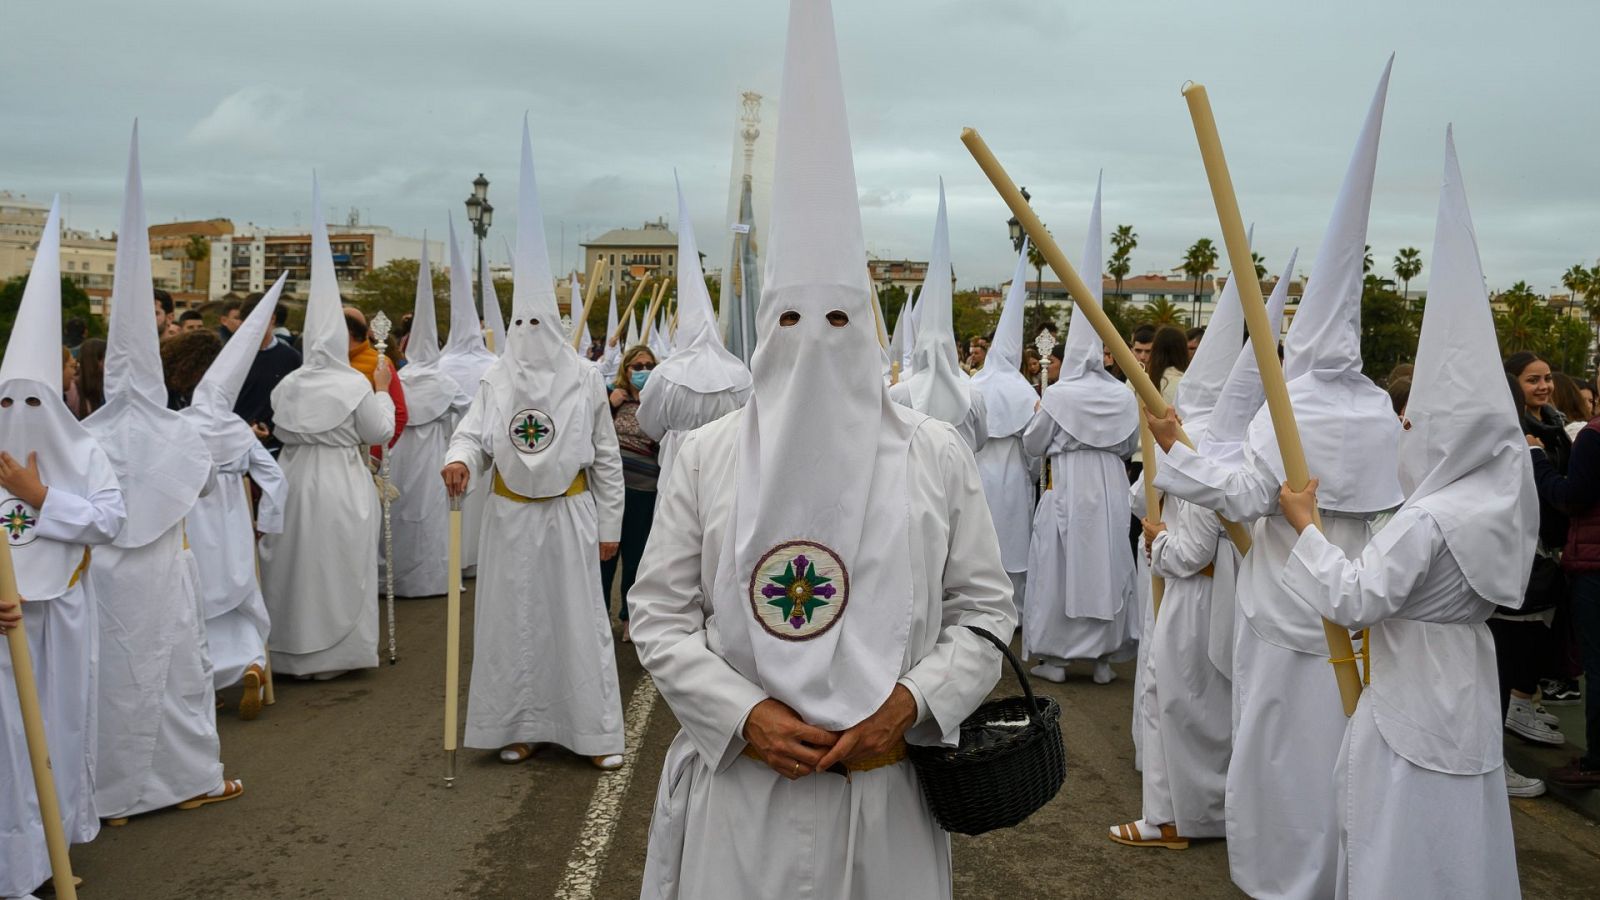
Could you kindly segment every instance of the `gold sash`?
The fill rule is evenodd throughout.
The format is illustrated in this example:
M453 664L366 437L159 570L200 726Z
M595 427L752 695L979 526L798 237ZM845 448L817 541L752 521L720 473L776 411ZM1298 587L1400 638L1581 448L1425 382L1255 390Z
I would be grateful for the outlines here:
M497 469L493 474L492 492L496 495L515 502L524 503L546 502L565 497L573 497L588 491L586 474L585 470L580 470L574 480L565 493L556 496L536 498L527 497L514 492L506 485Z

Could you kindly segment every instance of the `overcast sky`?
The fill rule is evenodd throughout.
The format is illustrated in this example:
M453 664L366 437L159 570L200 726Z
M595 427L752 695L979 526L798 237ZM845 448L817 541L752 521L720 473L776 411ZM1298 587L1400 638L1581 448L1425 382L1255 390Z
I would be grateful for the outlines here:
M1141 236L1133 271L1171 269L1195 238L1219 236L1180 87L1189 78L1208 85L1246 218L1257 223L1256 246L1276 268L1295 245L1308 272L1341 175L1386 56L1396 51L1369 236L1382 273L1402 245L1430 252L1445 123L1453 121L1488 280L1499 288L1521 278L1546 293L1570 264L1600 259L1600 54L1600 2L1291 2L1160 0L834 0L867 241L877 255L927 258L939 175L947 180L954 263L962 286L999 283L1013 268L1004 208L957 139L962 125L978 127L1072 257L1079 255L1096 171L1105 169L1105 230L1129 222ZM221 216L271 227L305 226L315 168L328 206L413 235L442 233L481 170L491 179L497 236L511 236L521 112L530 112L553 266L574 265L579 237L673 213L672 167L680 172L710 266L720 265L737 92L777 93L787 4L781 0L432 0L278 0L268 3L0 0L0 189L66 197L71 227L114 229L130 122L140 116L150 221Z

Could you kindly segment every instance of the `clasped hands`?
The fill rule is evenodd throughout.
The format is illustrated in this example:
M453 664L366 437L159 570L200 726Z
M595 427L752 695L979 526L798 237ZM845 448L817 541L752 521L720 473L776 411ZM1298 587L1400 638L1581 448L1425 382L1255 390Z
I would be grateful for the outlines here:
M775 772L792 781L840 765L885 754L903 742L905 733L916 721L917 707L915 699L904 685L896 684L889 697L879 709L865 720L842 732L829 731L807 724L786 704L770 697L750 709L742 736Z

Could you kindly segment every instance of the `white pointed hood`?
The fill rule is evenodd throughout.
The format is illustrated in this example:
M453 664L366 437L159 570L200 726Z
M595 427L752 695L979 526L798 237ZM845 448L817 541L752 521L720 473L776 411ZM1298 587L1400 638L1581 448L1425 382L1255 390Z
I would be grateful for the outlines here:
M1195 432L1198 449L1206 455L1232 462L1242 460L1243 442L1251 422L1265 402L1265 391L1252 346L1246 343L1235 351L1235 359L1200 433ZM1298 247L1290 255L1288 263L1266 304L1270 332L1276 340L1280 334L1291 280L1298 253ZM1208 327L1206 341L1212 338L1213 330Z
M62 398L60 235L59 200L53 200L0 367L0 448L26 465L29 454L36 454L43 482L83 498L119 486L106 454L69 410ZM39 511L0 487L0 529L9 543L22 596L44 599L62 596L85 551L79 546L52 540L39 540Z
M182 412L200 431L214 460L220 467L233 463L252 451L260 442L251 428L234 410L237 399L266 334L272 327L273 317L287 277L284 272L278 278L211 363L195 389L191 403Z
M1244 319L1237 279L1231 274L1219 298L1200 344L1194 353L1177 389L1176 405L1188 433L1197 437L1203 430L1244 342ZM1247 235L1247 243L1253 244L1253 225ZM1246 277L1254 277L1253 270Z
M451 218L449 226L450 256L450 332L439 362L440 368L449 373L463 392L469 397L474 397L484 373L496 357L486 346L483 330L474 300L471 268L465 264Z
M1023 354L1026 284L1029 245L1025 237L1010 287L983 366L971 377L971 385L984 395L989 437L994 438L1018 435L1032 419L1039 396L1020 370Z
M113 543L124 548L141 547L161 537L182 521L211 477L212 458L198 429L188 420L168 408L154 309L154 297L138 150L138 131L135 123L131 142L117 250L105 362L105 404L82 423L108 455L124 492L128 517Z
M1138 408L1134 394L1104 369L1103 344L1086 316L1074 311L1068 326L1059 380L1043 393L1041 407L1058 425L1078 442L1094 448L1112 448L1127 440L1138 428ZM1102 268L1101 184L1098 180L1080 269L1096 302L1101 299L1103 289Z
M906 327L901 348L901 360L902 364L901 381L908 380L915 370L915 352L921 316L920 303L927 291L926 281L919 287L914 286L907 299L905 317Z
M443 365L439 341L433 281L426 236L424 236L412 323L406 351L406 364L397 371L404 387L407 410L407 427L430 424L448 413L455 407L464 407L472 398Z
M1406 416L1411 427L1400 436L1399 479L1409 494L1405 506L1423 509L1435 520L1472 590L1499 607L1521 607L1532 563L1539 520L1539 506L1526 446L1506 381L1498 364L1499 352L1473 226L1451 132L1447 128L1443 182L1439 201L1429 286Z
M608 311L606 328L603 338L602 356L599 363L602 375L609 385L615 377L619 368L622 353L624 349L620 342L621 338L614 338L618 329L618 315L616 285L614 279L610 286Z
M482 247L480 241L479 254L479 267L482 284L482 314L483 326L493 343L493 351L496 356L504 355L507 347L507 333L504 315L490 267L486 249ZM546 257L546 269L549 263Z
M623 343L624 351L638 344L639 338L638 314L637 310L630 311L630 319Z
M881 378L879 347L864 270L866 258L831 9L828 0L793 0L790 7L768 245L752 367L755 388L739 423L737 479L725 549L718 559L712 594L725 659L766 693L792 707L805 721L833 731L855 725L879 708L899 677L913 606L907 472L911 435L928 418L891 402ZM833 325L829 313L844 313L849 322ZM799 321L780 324L792 312Z
M1399 424L1387 394L1361 373L1360 308L1365 240L1382 115L1393 57L1389 58L1370 106L1312 273L1285 341L1284 371L1310 474L1319 479L1318 502L1328 511L1362 515L1395 508L1403 498L1395 473ZM1253 452L1283 478L1281 454L1268 410L1263 407L1250 427L1248 444Z
M279 382L271 394L275 425L304 435L326 432L342 423L373 390L366 378L349 364L349 333L344 318L317 179L313 175L310 284L302 342L302 365Z
M677 332L673 338L671 355L659 364L646 383L645 392L656 390L659 383L674 384L700 394L733 393L741 402L751 389L752 381L750 372L742 361L723 346L701 265L695 235L682 188L677 184L678 213Z
M593 461L594 447L587 420L590 398L584 395L589 378L599 378L589 366L583 366L569 343L559 315L534 170L527 119L523 127L512 310L504 352L486 372L483 380L493 392L497 414L503 418L496 429L493 453L495 468L512 492L534 498L557 496L566 491L580 470Z
M958 425L965 421L971 408L971 388L967 376L960 370L953 326L952 276L945 195L941 178L933 243L917 328L918 333L913 356L912 376L908 379L907 390L912 408L953 425Z
M1327 375L1361 371L1360 330L1360 301L1363 285L1365 248L1378 149L1388 84L1394 57L1390 57L1371 102L1305 290L1285 344L1284 373L1289 380L1313 371Z

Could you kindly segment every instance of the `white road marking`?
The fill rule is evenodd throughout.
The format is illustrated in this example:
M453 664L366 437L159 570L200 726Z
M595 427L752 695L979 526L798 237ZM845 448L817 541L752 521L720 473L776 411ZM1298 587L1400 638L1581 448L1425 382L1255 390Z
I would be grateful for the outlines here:
M593 794L573 854L568 860L566 874L555 896L559 900L590 900L594 897L602 867L615 833L622 801L631 783L644 734L659 695L649 674L642 676L625 712L625 748L623 768L602 776Z

